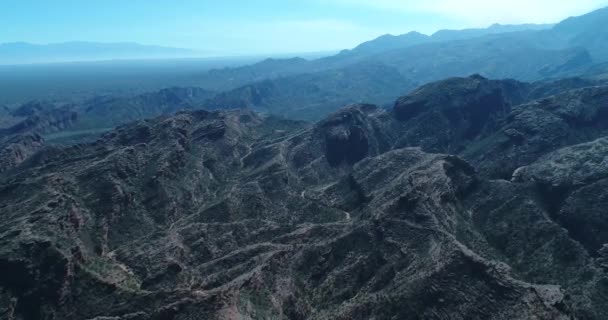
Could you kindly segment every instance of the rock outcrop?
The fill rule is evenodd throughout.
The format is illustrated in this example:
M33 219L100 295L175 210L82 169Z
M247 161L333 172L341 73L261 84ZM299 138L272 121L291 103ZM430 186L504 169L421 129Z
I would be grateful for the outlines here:
M515 81L494 81L475 75L467 78L454 78L426 85L408 95L401 98L396 102L393 111L397 120L403 123L403 130L400 135L397 145L419 145L426 150L452 153L460 151L469 143L485 133L494 131L498 125L498 121L503 118L510 112L512 107L525 101L528 88L526 84Z
M608 87L603 86L572 90L555 96L518 106L504 119L504 124L500 129L484 138L476 144L472 145L462 153L464 157L473 162L480 171L492 177L509 178L513 171L519 167L530 164L545 154L563 147L592 140L604 136L608 131Z

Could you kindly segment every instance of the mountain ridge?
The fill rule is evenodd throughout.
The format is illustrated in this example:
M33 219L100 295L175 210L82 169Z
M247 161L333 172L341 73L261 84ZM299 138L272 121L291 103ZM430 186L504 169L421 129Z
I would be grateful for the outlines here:
M170 58L184 58L201 57L205 55L197 50L151 45L145 45L134 42L118 42L114 43L79 41L72 41L68 42L45 44L36 44L24 42L0 43L0 65L64 62L83 61L113 60L118 59L147 59Z
M400 36L385 35L362 44L356 49L343 51L336 55L313 60L290 63L286 60L258 66L254 64L246 67L213 70L199 78L200 85L213 90L224 91L231 90L254 82L307 73L324 72L331 69L340 69L350 65L370 63L383 63L398 69L404 77L418 85L448 77L461 76L477 73L490 78L513 78L526 81L540 80L546 78L557 78L567 75L582 75L584 69L602 63L608 55L603 39L608 35L602 28L608 8L604 8L552 25L541 26L536 30L526 30L493 33L493 29L505 30L496 26L481 30L483 34L479 35L475 29L454 32L464 34L439 41L429 41L432 37L415 32L411 32ZM589 29L582 30L570 27L573 22L585 24ZM518 28L508 26L507 31ZM436 64L446 65L440 69Z
M473 28L456 30L454 29L445 29L439 30L430 35L426 35L416 31L412 31L404 34L398 35L386 34L372 40L363 43L352 49L342 51L342 54L368 54L397 49L424 43L460 40L496 34L515 32L544 30L552 28L555 24L531 24L509 25L504 25L496 23L486 28Z

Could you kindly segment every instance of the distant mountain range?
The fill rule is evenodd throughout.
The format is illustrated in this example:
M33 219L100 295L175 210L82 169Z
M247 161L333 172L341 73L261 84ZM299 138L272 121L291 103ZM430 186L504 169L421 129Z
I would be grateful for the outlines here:
M0 65L38 63L43 63L77 61L89 61L123 59L161 59L174 58L201 57L205 53L189 49L146 45L126 42L122 43L73 42L47 44L35 44L22 42L0 44Z
M555 25L494 25L485 29L443 30L429 36L414 32L397 36L385 35L364 43L351 50L345 50L336 55L314 60L296 59L269 59L253 65L211 70L199 76L197 85L213 91L230 91L222 96L209 101L207 107L225 107L229 101L233 106L248 107L260 111L268 111L292 118L315 120L337 109L340 104L327 101L368 102L383 105L389 104L395 97L426 83L450 77L477 74L490 78L509 78L525 81L534 81L580 76L592 76L597 79L606 79L608 55L608 7L582 16L569 18ZM357 75L343 78L344 74ZM313 93L309 88L319 88ZM285 92L293 93L286 98ZM327 99L332 96L340 98Z
M43 63L129 59L158 59L191 58L208 56L212 53L189 49L160 46L146 45L131 42L105 43L81 41L73 41L61 43L37 44L25 42L0 43L0 65ZM373 53L392 48L398 48L403 46L435 41L442 41L467 38L491 34L527 30L540 30L549 28L553 25L536 25L532 24L514 25L502 25L496 24L484 29L446 30L441 30L430 36L414 32L399 36L385 35L375 40L363 43L351 51ZM314 58L321 57L330 53L307 54L307 57ZM351 52L344 49L343 54Z
M510 25L494 24L487 28L476 28L460 30L439 30L430 36L414 31L400 35L395 35L387 34L370 41L365 42L350 50L345 50L341 52L342 55L355 54L371 54L426 43L459 40L467 39L489 35L514 32L536 30L546 30L552 28L554 24L532 24Z
M493 25L486 29L442 30L430 36L412 32L400 36L385 35L334 55L310 60L301 58L267 59L258 63L236 67L227 67L209 70L193 70L189 76L187 86L202 88L194 100L186 99L183 103L165 103L162 98L168 91L162 92L156 102L157 93L125 99L92 99L81 103L75 108L80 116L76 129L107 128L130 121L174 112L180 109L205 108L210 109L248 108L261 112L299 120L317 120L349 103L371 103L389 108L394 99L426 83L450 77L477 74L490 78L508 78L531 82L581 76L598 80L608 80L608 32L603 28L608 20L608 8L598 10L582 16L570 18L556 25ZM73 47L80 47L82 52L93 54L95 44L72 43ZM127 52L145 51L143 46L130 44L133 50L122 50L126 57ZM108 52L122 45L101 45L100 52ZM159 52L190 52L184 49L157 48ZM67 49L68 44L57 45ZM168 82L166 87L175 85ZM6 119L5 124L13 123Z

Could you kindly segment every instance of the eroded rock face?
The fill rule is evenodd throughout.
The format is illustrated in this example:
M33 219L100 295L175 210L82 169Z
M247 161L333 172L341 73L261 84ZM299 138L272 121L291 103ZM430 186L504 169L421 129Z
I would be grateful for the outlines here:
M533 183L548 196L553 197L552 201L556 217L575 239L585 246L591 255L597 255L603 244L608 242L608 238L604 230L608 216L604 213L606 195L605 183L608 176L608 142L605 137L590 142L563 148L548 154L542 157L531 165L519 168L514 173L513 180L521 182L529 181Z
M499 120L511 111L511 107L524 101L527 88L526 84L513 81L492 81L479 76L473 76L466 78L454 78L430 84L422 87L410 94L399 99L394 106L394 114L399 121L404 122L404 131L401 135L399 145L420 145L426 150L448 152L455 152L462 148L465 141L475 140L479 135L492 130L497 126Z
M519 167L530 164L545 154L566 146L599 138L608 132L608 117L606 112L608 105L608 87L591 87L566 92L562 94L516 107L505 119L503 127L498 130L463 152L463 156L475 164L481 172L489 176L496 177L510 178L513 171Z
M608 204L607 179L603 179L580 188L570 194L559 211L558 218L574 238L587 248L591 255L596 256L601 255L601 250L605 244L608 244L608 216L606 209Z
M23 162L40 150L45 145L45 141L41 134L58 131L70 127L78 117L76 113L64 108L57 108L53 105L38 103L30 103L24 105L17 109L11 111L11 116L18 120L10 126L4 128L0 127L0 173L10 170Z
M325 148L325 156L330 165L334 167L338 166L344 163L350 165L354 164L371 154L378 154L381 149L387 150L387 143L380 135L378 126L374 124L372 118L375 114L383 112L376 107L371 105L359 105L346 108L331 115L317 125L317 133L323 137Z
M44 139L39 135L35 133L24 133L26 134L7 135L9 136L0 137L0 173L7 171L17 166L39 150L44 144Z
M508 178L517 167L530 163L542 155L564 146L600 137L605 130L606 87L597 82L578 79L568 79L552 82L524 83L511 80L491 80L476 75L466 78L453 78L426 85L399 99L393 109L395 123L384 122L390 130L398 132L392 142L395 147L418 146L427 151L459 154L471 161L487 176Z
M563 148L545 155L529 166L522 167L514 171L513 180L518 181L533 181L537 183L554 187L559 188L582 185L608 177L608 139L601 138L590 142Z
M59 104L37 101L34 101L24 104L13 110L9 110L5 115L0 115L0 117L7 118L12 125L8 126L0 126L0 137L22 133L31 132L35 132L41 134L54 132L63 130L72 126L78 117L77 113L72 110L73 106L65 104Z

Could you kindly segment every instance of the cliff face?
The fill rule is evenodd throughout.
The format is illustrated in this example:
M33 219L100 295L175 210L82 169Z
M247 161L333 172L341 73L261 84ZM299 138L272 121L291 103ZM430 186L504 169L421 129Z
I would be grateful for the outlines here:
M63 130L72 126L77 119L77 114L67 108L62 108L51 105L46 105L39 103L29 103L7 113L4 118L12 125L4 127L0 127L0 172L6 171L20 164L43 147L45 141L41 135L45 133L49 133Z
M605 236L602 208L606 198L604 158L602 88L583 89L518 107L526 93L519 85L471 77L433 85L454 90L423 89L399 100L393 112L370 105L351 105L313 125L261 116L249 111L193 111L127 124L107 133L96 142L68 147L45 147L0 176L0 266L7 271L0 274L0 313L11 319L281 319L603 319L608 313ZM526 119L536 131L522 131L521 143L506 148L495 138ZM559 131L544 123L552 117L519 117L522 112L549 112L565 122ZM509 179L491 181L503 157L514 157ZM547 134L556 141L540 149L533 146Z
M0 137L0 172L8 171L21 163L39 150L44 144L44 139L36 133L26 133L24 134L11 135L3 137Z

